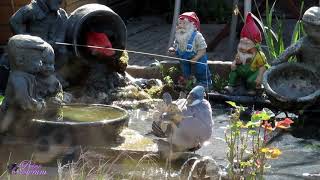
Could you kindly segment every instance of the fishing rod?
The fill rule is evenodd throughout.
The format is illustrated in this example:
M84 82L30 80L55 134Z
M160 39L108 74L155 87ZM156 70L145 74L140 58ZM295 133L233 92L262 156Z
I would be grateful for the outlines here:
M91 48L104 49L118 51L123 52L125 51L129 53L139 54L151 56L164 58L173 59L177 60L190 62L193 63L200 64L208 66L207 63L191 61L191 60L174 57L163 55L151 53L144 52L131 50L122 49L114 48L109 48L100 46L86 45L76 44L61 42L55 42L55 44L60 45L71 46L84 47ZM208 68L206 68L206 82L207 90L209 93L209 81L208 72Z
M76 44L60 42L55 42L55 44L60 45L71 46L84 47L91 48L104 49L118 51L122 52L125 51L130 53L146 55L151 56L165 58L178 60L190 62L200 64L207 65L207 63L197 62L186 59L185 59L174 57L163 55L151 53L144 52L131 50L123 49L113 48L109 48L100 46L86 45Z

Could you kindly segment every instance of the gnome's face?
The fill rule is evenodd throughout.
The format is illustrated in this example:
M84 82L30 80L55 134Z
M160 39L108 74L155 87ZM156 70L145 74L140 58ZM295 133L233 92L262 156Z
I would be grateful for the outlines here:
M255 55L246 51L242 51L238 49L238 54L239 60L240 60L242 64L246 64L248 60L249 62L254 56Z
M189 21L186 19L179 19L178 22L176 29L176 32L175 37L178 42L182 45L187 43L192 34L195 30L196 29L193 23Z
M245 64L253 58L254 58L256 51L254 42L250 40L247 38L241 38L238 47L238 55L239 59L242 64Z

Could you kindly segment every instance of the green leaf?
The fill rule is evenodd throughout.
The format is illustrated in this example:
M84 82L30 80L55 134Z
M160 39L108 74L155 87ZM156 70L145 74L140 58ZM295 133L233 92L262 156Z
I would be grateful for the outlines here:
M231 101L226 101L226 103L233 107L238 107L235 102Z
M248 134L254 136L258 134L256 130L250 130L249 129Z
M251 128L255 128L260 126L260 122L256 121L258 122L249 121L246 125L246 127Z
M231 105L231 106L236 108L237 106L235 102L230 101L226 101L227 104Z
M4 97L5 96L1 96L0 94L0 106L2 104Z
M255 121L265 120L269 120L270 118L269 114L265 113L267 112L262 111L258 113L257 112L252 115L251 120L252 121L257 122Z

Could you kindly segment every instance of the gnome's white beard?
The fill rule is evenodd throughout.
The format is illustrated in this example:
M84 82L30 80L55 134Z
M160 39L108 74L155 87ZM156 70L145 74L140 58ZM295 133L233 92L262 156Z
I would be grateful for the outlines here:
M239 58L242 64L246 64L247 62L247 60L249 60L253 58L254 56L254 55L249 53L245 53L238 51Z
M192 34L196 29L192 22L190 22L188 21L185 26L184 28L178 29L176 31L175 38L178 44L179 44L179 48L181 51L185 51L187 46L187 44L189 40L190 39Z

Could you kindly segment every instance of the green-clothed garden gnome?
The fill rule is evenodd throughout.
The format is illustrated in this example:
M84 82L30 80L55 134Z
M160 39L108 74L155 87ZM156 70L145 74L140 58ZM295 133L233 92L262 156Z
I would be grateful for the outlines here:
M231 94L235 92L237 88L235 88L238 83L239 78L245 80L245 86L248 91L248 94L255 95L257 89L261 89L261 85L263 76L263 74L269 66L267 62L266 58L264 54L258 47L262 40L261 33L254 21L251 13L248 13L244 27L242 28L240 41L238 45L238 51L236 55L235 59L232 63L231 67L231 71L229 75L228 86L225 87L226 91Z
M315 69L315 70L319 72L320 66L319 56L320 52L320 7L318 7L314 6L314 7L309 8L304 14L302 18L303 26L306 36L302 38L296 43L287 48L278 58L277 60L272 63L272 65L276 65L282 63L287 62L291 57L296 56L299 63L300 62L305 64L305 65Z

